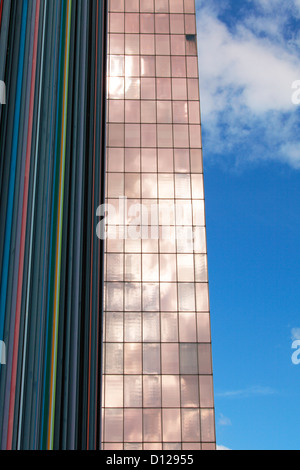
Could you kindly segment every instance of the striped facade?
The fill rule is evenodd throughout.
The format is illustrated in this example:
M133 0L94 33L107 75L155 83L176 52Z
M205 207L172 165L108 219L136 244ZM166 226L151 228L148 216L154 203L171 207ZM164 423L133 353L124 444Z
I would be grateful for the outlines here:
M103 247L96 239L96 210L103 197L105 112L104 101L105 2L92 0L0 0L0 79L6 83L6 105L1 106L0 148L1 216L0 241L1 291L0 296L0 338L6 346L6 364L0 366L0 449L45 449L72 448L95 449L99 447L101 398L100 364L102 283Z

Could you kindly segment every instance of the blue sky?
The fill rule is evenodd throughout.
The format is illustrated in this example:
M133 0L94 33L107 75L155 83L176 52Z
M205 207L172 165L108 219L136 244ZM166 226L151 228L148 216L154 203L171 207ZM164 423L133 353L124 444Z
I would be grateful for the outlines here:
M296 366L291 361L293 339L300 339L300 177L300 107L292 103L292 83L300 78L300 0L209 0L197 0L200 74L208 240L217 434L218 445L233 449L299 449L298 424L300 417L299 397L300 365Z

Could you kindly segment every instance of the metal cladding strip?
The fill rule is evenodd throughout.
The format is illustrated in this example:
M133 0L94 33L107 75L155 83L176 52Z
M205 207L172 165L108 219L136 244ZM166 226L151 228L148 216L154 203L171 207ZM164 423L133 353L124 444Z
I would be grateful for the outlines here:
M8 203L6 217L5 240L1 282L0 307L0 338L3 337L4 324L6 312L7 289L8 279L9 261L11 237L12 233L11 234L14 201L17 152L18 148L19 125L21 101L22 87L24 64L26 25L28 6L28 0L24 0L22 12L22 16L21 33L19 55L18 75L16 95L13 137L9 185Z
M25 122L23 148L23 158L24 172L22 172L21 187L19 197L19 211L18 218L21 226L18 230L19 238L19 243L15 260L18 258L19 263L15 266L16 290L16 297L15 302L12 307L15 312L14 332L13 345L13 354L11 378L10 400L6 410L9 410L9 415L7 443L7 449L11 449L12 445L12 440L14 416L17 371L19 340L20 322L22 287L24 259L26 228L28 193L28 188L32 132L34 93L35 83L37 45L37 38L39 19L39 14L40 0L35 0L33 3L32 16L30 44L30 55L27 82L27 98L26 109L28 118Z
M7 449L96 449L100 447L101 409L101 338L104 247L96 237L96 211L104 195L105 79L106 54L104 23L107 9L106 0L0 0L0 77L7 83L7 105L1 106L0 125L0 219L6 222L0 226L0 340L6 343L6 364L0 364L0 448Z

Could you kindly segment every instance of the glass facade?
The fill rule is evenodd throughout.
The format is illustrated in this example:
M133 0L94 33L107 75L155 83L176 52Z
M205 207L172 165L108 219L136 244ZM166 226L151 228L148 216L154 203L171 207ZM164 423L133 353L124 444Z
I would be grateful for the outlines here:
M108 18L107 156L106 179L106 201L110 208L106 221L104 330L103 335L103 417L102 438L104 450L215 450L215 431L207 260L199 92L195 0L110 0Z

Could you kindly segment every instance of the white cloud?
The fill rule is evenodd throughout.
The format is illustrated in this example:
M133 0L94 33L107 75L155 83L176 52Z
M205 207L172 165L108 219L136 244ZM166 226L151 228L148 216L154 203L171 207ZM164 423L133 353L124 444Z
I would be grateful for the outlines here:
M217 451L229 451L232 450L222 445L217 445Z
M227 417L225 416L221 413L219 417L218 424L218 425L223 427L228 426L232 426L232 424L231 420Z
M299 6L300 0L287 1L282 8L282 2L277 0L251 0L257 7L249 10L247 17L238 20L232 28L221 19L224 12L224 4L220 12L214 0L207 8L206 3L200 2L201 7L198 16L198 31L202 118L204 134L205 152L216 158L231 153L235 155L235 164L240 165L243 161L268 160L278 160L286 163L295 168L300 168L300 108L292 104L292 83L300 77L300 40L294 32L288 38L283 36L286 24Z
M259 386L254 386L247 388L243 389L221 392L214 394L218 397L225 398L244 398L261 396L265 396L276 395L277 391L269 387Z
M292 341L300 340L300 328L293 328L291 331L291 335Z

